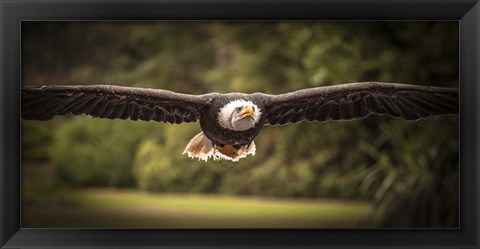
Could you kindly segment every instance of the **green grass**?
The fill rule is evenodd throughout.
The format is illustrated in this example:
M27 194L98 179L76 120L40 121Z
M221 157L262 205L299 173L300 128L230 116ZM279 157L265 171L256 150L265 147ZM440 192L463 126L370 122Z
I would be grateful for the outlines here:
M298 228L363 227L369 225L362 222L371 210L371 204L367 202L323 199L275 198L259 197L239 197L215 195L187 194L154 194L131 190L107 189L67 189L56 185L49 174L40 167L36 169L28 169L24 171L22 201L22 227L64 227L141 228Z

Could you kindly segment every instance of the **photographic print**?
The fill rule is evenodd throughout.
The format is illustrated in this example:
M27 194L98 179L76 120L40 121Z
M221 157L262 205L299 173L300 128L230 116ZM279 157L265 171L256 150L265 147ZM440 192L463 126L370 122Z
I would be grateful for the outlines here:
M22 227L27 228L459 228L459 34L458 21L263 21L120 21L22 21L21 32L22 121L21 125Z

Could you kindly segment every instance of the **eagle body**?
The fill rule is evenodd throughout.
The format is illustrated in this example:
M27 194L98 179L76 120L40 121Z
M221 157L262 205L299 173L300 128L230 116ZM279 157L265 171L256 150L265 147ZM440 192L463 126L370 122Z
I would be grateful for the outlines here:
M241 131L237 131L225 128L220 125L218 121L219 117L218 116L220 109L229 103L240 100L249 101L257 105L261 111L264 107L261 97L254 94L232 93L228 94L219 94L212 99L210 107L205 114L200 117L200 126L204 134L216 145L222 146L227 145L231 145L238 148L250 144L259 133L265 122L265 118L261 117L252 128Z
M436 115L447 115L459 113L459 93L457 88L436 87L393 83L371 82L360 82L311 88L275 95L260 93L211 93L199 95L193 95L158 89L128 87L109 85L57 85L26 87L22 89L22 118L32 120L48 120L57 115L71 114L76 115L86 114L94 117L110 119L125 119L164 122L175 124L186 122L199 122L202 131L190 140L184 151L189 157L207 161L209 158L236 161L249 155L254 155L256 150L254 139L259 133L264 125L280 125L291 124L303 121L316 121L320 122L366 118L370 115L384 115L395 118L401 118L412 121L427 118Z

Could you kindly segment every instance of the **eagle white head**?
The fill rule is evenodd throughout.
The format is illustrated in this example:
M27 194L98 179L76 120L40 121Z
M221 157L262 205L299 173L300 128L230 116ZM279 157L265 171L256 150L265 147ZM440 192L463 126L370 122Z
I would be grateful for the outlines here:
M218 122L223 128L232 130L237 131L242 131L247 130L255 126L255 125L260 119L262 113L260 109L257 105L250 101L239 99L230 102L220 109L218 116Z

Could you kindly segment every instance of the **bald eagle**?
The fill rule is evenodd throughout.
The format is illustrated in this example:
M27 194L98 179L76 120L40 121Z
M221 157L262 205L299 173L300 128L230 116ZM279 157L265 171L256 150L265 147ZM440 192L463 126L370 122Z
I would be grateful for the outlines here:
M202 132L191 139L184 151L190 157L207 161L209 158L236 161L249 155L254 155L256 148L253 141L264 125L283 125L289 123L296 123L304 120L311 121L348 120L364 118L372 114L383 115L410 120L416 120L437 115L445 115L459 113L458 89L392 83L370 82L362 82L312 88L276 95L261 93L211 93L200 95L191 95L164 90L106 85L72 85L66 86L56 85L22 88L22 118L29 120L48 120L57 115L74 114L74 115L87 114L94 117L112 119L125 119L164 122L175 124L199 121Z

